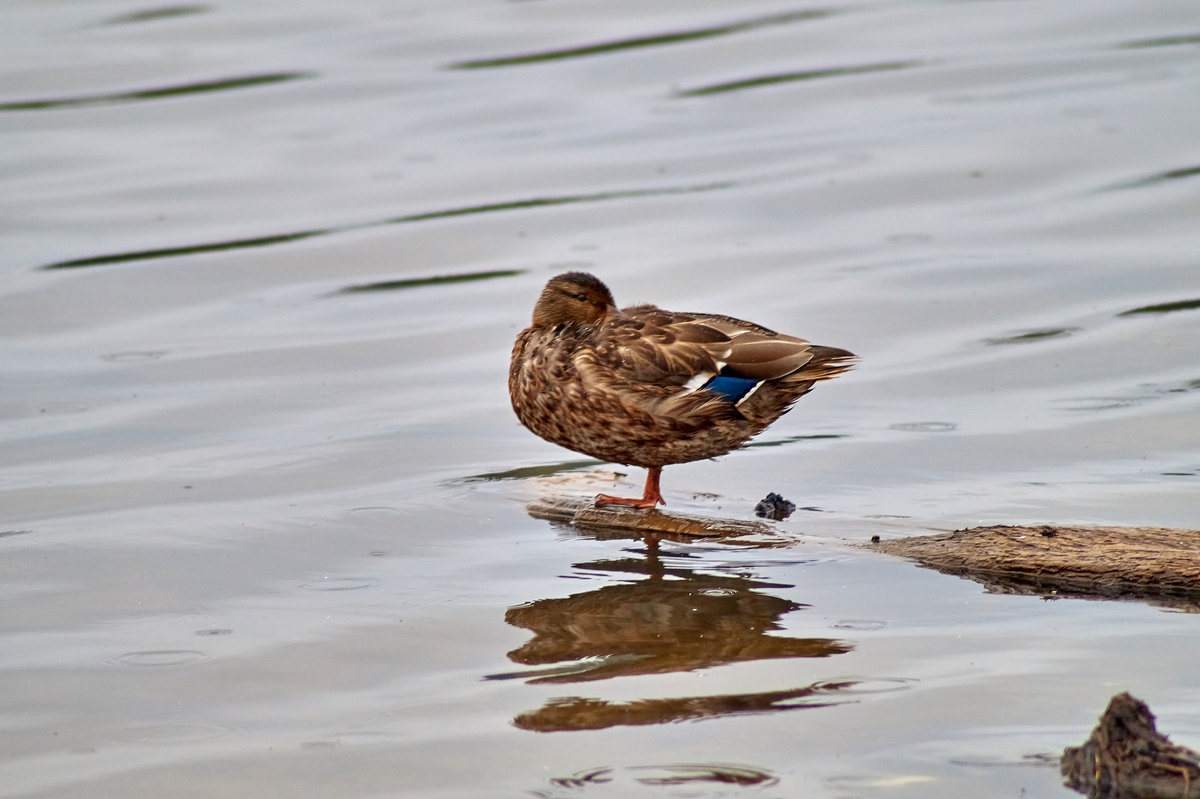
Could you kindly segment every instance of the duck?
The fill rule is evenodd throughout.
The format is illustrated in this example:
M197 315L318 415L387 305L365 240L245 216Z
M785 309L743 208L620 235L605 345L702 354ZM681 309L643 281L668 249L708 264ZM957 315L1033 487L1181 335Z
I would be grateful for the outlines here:
M545 440L602 461L648 469L642 497L595 496L596 506L619 505L648 510L665 503L660 486L662 468L668 465L714 458L744 446L790 409L815 383L836 377L851 368L857 356L845 349L818 345L744 320L718 314L667 311L648 303L618 309L609 288L593 274L572 270L549 279L534 305L531 324L515 338L507 383L512 407L521 424Z

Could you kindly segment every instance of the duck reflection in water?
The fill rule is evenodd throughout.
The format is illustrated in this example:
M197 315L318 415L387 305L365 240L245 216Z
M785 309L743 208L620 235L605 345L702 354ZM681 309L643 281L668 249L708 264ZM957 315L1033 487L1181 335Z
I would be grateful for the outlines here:
M508 609L507 623L533 632L533 639L507 655L512 661L526 665L568 664L529 672L493 675L492 679L525 678L531 683L580 683L620 677L700 670L734 663L767 659L827 657L851 651L850 643L830 638L794 638L768 634L781 629L780 617L808 606L768 593L768 589L793 587L740 575L702 573L683 565L664 566L655 537L650 536L640 557L576 564L577 570L642 576L563 598L540 600ZM540 731L595 729L618 725L644 725L699 718L837 704L837 684L824 683L786 690L744 694L656 699L617 703L579 697L556 698L538 711L521 714L514 721L519 728Z

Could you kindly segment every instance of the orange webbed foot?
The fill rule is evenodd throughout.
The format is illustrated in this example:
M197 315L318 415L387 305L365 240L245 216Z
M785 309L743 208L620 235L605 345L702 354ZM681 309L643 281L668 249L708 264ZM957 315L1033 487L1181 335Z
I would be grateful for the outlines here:
M659 486L661 471L661 467L652 467L648 471L643 497L635 498L617 497L605 494L600 494L595 497L595 503L597 507L608 505L623 505L641 509L653 509L659 504L666 504L661 494Z

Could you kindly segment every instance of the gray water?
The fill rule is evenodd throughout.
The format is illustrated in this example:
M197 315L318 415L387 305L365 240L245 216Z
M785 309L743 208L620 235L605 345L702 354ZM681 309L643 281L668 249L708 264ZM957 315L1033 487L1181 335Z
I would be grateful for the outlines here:
M1009 596L851 546L858 541L989 523L1200 524L1200 7L1193 1L840 3L554 1L131 3L9 0L0 42L0 796L841 797L1064 796L1054 758L1085 737L1113 692L1145 698L1175 741L1200 746L1200 621L1151 605ZM515 423L504 388L509 350L546 278L584 268L606 280L620 302L726 313L860 354L858 369L818 388L747 451L664 471L665 510L744 520L768 490L804 507L764 540L664 542L657 556L640 542L552 525L525 512L530 499L637 491L643 472L594 462L541 441Z

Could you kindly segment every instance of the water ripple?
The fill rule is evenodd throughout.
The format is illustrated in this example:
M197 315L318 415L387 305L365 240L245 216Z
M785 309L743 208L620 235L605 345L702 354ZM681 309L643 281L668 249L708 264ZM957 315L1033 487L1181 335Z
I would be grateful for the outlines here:
M216 740L240 732L238 728L216 725L177 723L179 724L163 723L125 727L114 732L114 740L125 743L142 744L191 744Z
M494 472L483 473L466 476L450 483L459 482L464 483L502 481L509 480L523 480L531 478L557 475L564 472L572 472L602 464L603 462L593 459L556 462L526 467L520 467Z
M141 667L165 667L185 665L208 659L204 652L194 650L149 650L124 653L106 661L112 664Z
M1172 384L1150 383L1140 385L1130 392L1104 396L1092 396L1065 398L1055 401L1054 406L1067 411L1105 411L1133 407L1171 395L1186 394L1200 389L1200 378Z
M351 576L339 577L332 577L324 576L317 581L305 583L298 586L302 590L320 592L332 592L353 591L373 588L379 581L369 577L355 577Z
M1147 314L1161 314L1182 311L1200 309L1200 298L1142 306L1118 313L1117 317L1122 317Z
M729 24L688 30L620 39L580 46L507 56L460 61L449 64L447 68L460 70L510 67L552 61L601 55L627 50L668 45L740 33L764 27L776 26L826 17L832 15L832 10L815 9L803 11L772 15Z
M583 770L566 777L554 778L550 782L558 789L568 789L572 792L602 786L608 792L624 783L626 789L634 787L631 783L645 786L658 787L690 786L693 790L706 783L710 788L714 785L747 788L762 788L776 785L780 780L769 771L744 765L714 764L684 764L632 766L620 769L605 767ZM546 799L564 794L539 792L533 795Z
M401 279L361 284L350 285L336 291L330 296L385 291L399 290L451 283L469 282L521 275L525 270L516 269L514 270L495 270L461 274L441 275L421 278Z
M730 180L691 185L619 190L584 194L541 197L474 205L417 213L369 222L280 234L170 247L106 254L56 262L38 267L43 270L55 270L99 266L270 246L289 243L311 238L372 228L385 225L413 223L465 216L563 205L708 192L730 188L735 184Z
M1107 186L1104 190L1111 191L1141 188L1167 182L1192 178L1200 176L1200 166L1193 165L1157 172L1147 176Z
M110 18L102 24L107 25L118 25L148 22L206 13L211 10L211 6L201 5L175 5L147 9L120 15Z
M919 66L924 62L916 61L896 61L862 65L804 70L771 74L706 85L677 92L676 97L697 97L763 87L784 83L824 79L907 69Z
M984 343L988 345L997 346L1016 344L1025 344L1037 342L1053 338L1063 338L1080 332L1083 328L1075 327L1066 327L1062 328L1051 328L1034 330L1018 333L1007 336L988 338L984 339Z
M935 433L952 432L958 429L958 425L954 423L938 421L920 421L916 422L906 422L889 425L889 429L904 432L920 432Z
M1191 33L1126 41L1117 46L1121 49L1138 49L1200 44L1200 33Z
M243 76L125 92L103 93L70 97L15 101L0 103L0 111L21 111L72 108L153 100L205 93L236 90L297 80L313 77L313 72L282 72Z

